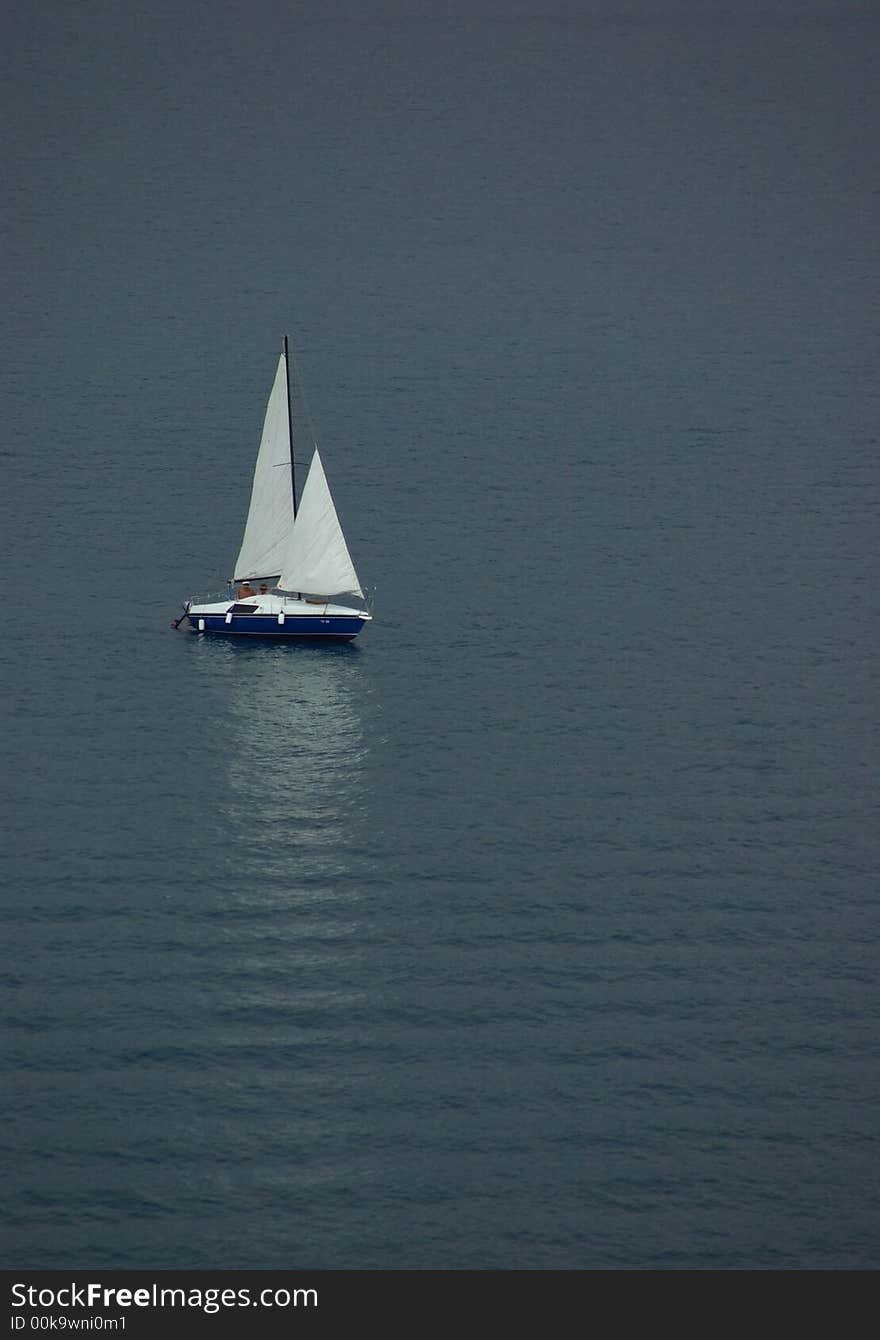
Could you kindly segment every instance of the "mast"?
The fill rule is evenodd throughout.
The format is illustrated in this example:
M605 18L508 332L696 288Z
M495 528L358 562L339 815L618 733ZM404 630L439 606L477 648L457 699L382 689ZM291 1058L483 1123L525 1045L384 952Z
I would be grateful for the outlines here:
M286 334L283 338L283 349L285 364L288 424L289 446L291 473L291 481L293 512L294 520L297 513L297 504L295 482L294 447L292 414L291 403L290 376L288 349L288 338Z

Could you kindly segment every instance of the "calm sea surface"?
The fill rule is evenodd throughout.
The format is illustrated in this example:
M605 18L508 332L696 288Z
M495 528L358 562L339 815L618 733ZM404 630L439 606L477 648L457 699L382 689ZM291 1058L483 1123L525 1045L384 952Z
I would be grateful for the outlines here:
M354 4L349 6L48 3L4 19L5 279L0 310L5 614L3 638L3 1265L19 1267L844 1268L880 1265L877 824L877 20L858 4L500 5ZM283 332L292 335L312 420L356 566L376 594L376 621L352 646L313 649L198 638L168 627L185 597L224 589L240 540L263 413Z

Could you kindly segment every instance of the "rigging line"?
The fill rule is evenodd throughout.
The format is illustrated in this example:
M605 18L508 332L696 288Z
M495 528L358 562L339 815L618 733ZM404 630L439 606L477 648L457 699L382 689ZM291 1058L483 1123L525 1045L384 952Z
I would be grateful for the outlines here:
M293 369L296 391L302 405L304 417L308 431L314 446L317 450L317 435L314 423L305 389L304 383L295 352L291 347L289 354L288 366Z
M283 338L283 345L285 368L288 426L288 439L291 474L291 484L293 516L295 521L297 512L293 426L290 383L290 362L288 346L288 338L286 333Z

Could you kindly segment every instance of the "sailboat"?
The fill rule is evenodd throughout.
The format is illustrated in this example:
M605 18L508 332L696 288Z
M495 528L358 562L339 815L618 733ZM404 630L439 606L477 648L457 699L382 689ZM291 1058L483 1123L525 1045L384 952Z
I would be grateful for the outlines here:
M297 498L288 342L286 335L266 411L242 543L225 600L204 602L188 600L174 627L187 623L194 633L350 640L372 619L342 531L316 444L301 495ZM364 605L351 605L350 598L359 598Z

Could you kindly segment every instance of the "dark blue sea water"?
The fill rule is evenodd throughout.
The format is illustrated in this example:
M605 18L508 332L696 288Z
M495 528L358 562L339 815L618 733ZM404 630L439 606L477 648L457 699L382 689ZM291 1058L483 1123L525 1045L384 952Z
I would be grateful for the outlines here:
M5 281L0 309L5 613L3 632L3 1265L19 1267L845 1268L878 1266L877 531L877 12L855 3L485 4L47 3L4 18ZM241 537L263 412L283 332L290 334L354 564L377 593L375 622L353 646L314 649L203 639L168 628L184 597L223 589Z

